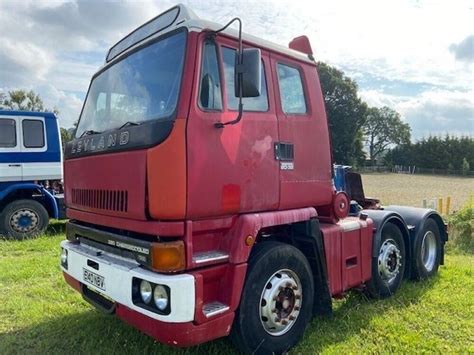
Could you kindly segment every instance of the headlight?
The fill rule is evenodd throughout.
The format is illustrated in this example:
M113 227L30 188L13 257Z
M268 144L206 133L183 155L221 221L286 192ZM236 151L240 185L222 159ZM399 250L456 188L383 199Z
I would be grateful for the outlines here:
M140 294L142 299L145 304L149 304L151 302L152 294L152 287L150 283L148 281L142 280L140 284Z
M167 308L168 304L168 294L165 288L161 285L157 285L154 290L153 296L155 305L159 310L163 311Z
M61 248L61 253L60 257L61 265L65 268L67 269L68 254L67 249Z

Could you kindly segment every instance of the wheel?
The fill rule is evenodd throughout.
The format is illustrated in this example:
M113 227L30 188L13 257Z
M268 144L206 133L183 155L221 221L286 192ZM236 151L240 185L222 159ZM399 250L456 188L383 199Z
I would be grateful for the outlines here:
M392 223L388 223L383 227L380 245L378 253L378 257L372 259L372 275L371 279L367 284L367 290L370 296L376 298L384 298L389 297L397 291L401 284L405 269L406 260L405 247L402 234L399 228Z
M417 279L425 279L432 276L437 273L441 257L441 243L440 232L437 224L433 219L429 218L426 222L419 238L415 241L414 256L414 277Z
M39 202L29 199L23 199L11 202L5 207L0 215L0 233L7 237L17 239L22 239L40 234L44 232L48 226L49 220L48 212L46 210Z
M301 338L312 315L312 309L314 293L314 283L311 268L305 256L296 248L287 244L269 241L256 245L250 256L246 280L242 294L240 306L237 310L231 334L231 340L243 353L276 354L285 352L295 345Z

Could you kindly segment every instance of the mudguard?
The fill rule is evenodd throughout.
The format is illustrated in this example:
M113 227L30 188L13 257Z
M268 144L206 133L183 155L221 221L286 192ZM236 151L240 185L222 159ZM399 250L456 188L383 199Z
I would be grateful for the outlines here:
M359 214L364 214L373 220L374 224L374 233L373 240L372 257L377 258L380 247L381 241L381 233L384 227L388 223L394 223L400 230L403 236L404 241L406 248L406 256L408 260L412 260L412 249L410 246L410 233L407 225L404 219L400 214L395 211L385 210L375 210L370 209L366 210L362 210Z
M58 218L59 212L57 204L55 199L52 194L41 186L37 184L31 183L19 183L17 184L13 184L9 186L5 189L0 192L0 200L5 198L12 193L17 191L24 190L39 191L44 198L45 206L51 218Z
M392 205L385 207L385 211L392 211L397 213L402 217L409 227L410 233L410 248L413 253L414 249L414 246L417 239L422 237L421 233L426 222L430 218L435 221L439 228L442 246L441 249L441 257L440 264L444 265L444 245L448 240L448 233L442 218L435 210L429 209L412 207Z

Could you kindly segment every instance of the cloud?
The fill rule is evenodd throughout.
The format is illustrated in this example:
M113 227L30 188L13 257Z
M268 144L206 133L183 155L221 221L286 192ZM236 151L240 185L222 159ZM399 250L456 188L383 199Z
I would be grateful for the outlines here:
M448 133L459 136L469 136L474 138L474 92L450 91L436 89L432 89L415 96L403 96L393 95L374 90L360 91L361 96L369 105L378 107L387 106L391 107L398 111L401 115L403 120L409 124L412 130L412 140L417 140L430 135L443 135Z
M474 35L470 35L458 44L454 43L450 45L449 49L454 55L457 61L474 62Z
M424 101L426 109L435 110L422 96L424 92L451 92L472 93L472 72L461 58L466 58L466 36L472 33L472 6L468 0L461 0L454 2L418 0L416 5L409 1L383 2L372 0L363 3L338 0L330 1L254 1L210 0L204 2L182 0L201 17L224 24L236 15L242 18L244 31L285 46L295 37L305 33L310 38L316 58L343 69L348 75L357 79L363 95L377 103L402 109L401 103ZM20 1L0 1L0 86L6 90L14 88L35 89L52 106L59 107L64 125L74 122L80 111L80 101L84 98L91 76L103 64L107 49L133 29L175 4L176 0L100 1L72 0L60 1L24 0ZM453 114L462 115L452 110L444 111L438 107L443 117ZM417 111L413 106L407 113L407 119Z
M10 86L23 85L28 84L31 79L38 80L44 79L49 70L54 63L54 57L46 51L32 43L24 42L15 42L7 38L0 38L0 42L2 46L0 53L0 77L3 85L7 84Z

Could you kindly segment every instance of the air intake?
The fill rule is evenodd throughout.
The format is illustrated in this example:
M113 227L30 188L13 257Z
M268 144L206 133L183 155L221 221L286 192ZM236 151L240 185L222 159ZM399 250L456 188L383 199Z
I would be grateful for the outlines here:
M128 191L124 190L109 190L87 189L72 189L72 203L81 206L96 209L120 212L127 212L128 208Z

